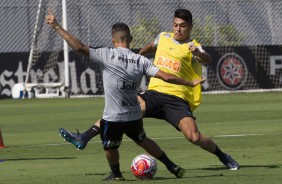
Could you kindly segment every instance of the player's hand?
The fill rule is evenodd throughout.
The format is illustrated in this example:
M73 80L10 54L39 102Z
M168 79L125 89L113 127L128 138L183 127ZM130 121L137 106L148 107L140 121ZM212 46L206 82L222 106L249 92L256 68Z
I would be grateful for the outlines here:
M197 86L196 85L204 83L206 80L207 79L196 79L192 81L193 87Z
M199 53L200 55L200 51L199 48L195 46L193 42L189 42L188 44L188 48L192 53L193 55L198 56Z
M56 19L54 15L50 9L48 12L48 14L45 19L46 19L46 22L54 28L56 28L56 26L60 25L58 24Z

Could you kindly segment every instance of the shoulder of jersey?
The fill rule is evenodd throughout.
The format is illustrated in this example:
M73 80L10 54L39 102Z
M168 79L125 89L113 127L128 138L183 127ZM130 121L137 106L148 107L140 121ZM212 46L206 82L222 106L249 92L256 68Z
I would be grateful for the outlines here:
M90 45L89 48L94 49L106 48L110 48L112 47L99 46L95 47Z
M195 46L200 46L201 44L194 39L192 41Z

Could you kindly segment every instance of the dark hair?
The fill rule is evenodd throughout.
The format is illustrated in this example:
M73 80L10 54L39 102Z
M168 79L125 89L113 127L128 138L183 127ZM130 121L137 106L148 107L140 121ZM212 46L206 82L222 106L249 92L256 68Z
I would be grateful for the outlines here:
M176 9L175 11L174 18L179 18L184 20L190 24L192 25L192 15L190 11L186 9Z
M112 27L112 35L113 35L118 32L124 32L128 34L129 36L130 34L130 30L128 26L124 23L115 23Z

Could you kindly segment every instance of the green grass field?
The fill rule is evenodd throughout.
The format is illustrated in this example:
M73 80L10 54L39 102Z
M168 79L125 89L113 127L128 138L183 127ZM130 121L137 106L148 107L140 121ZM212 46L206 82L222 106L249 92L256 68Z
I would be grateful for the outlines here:
M282 92L271 92L267 93L250 93L211 95L203 95L203 100L201 105L194 114L197 118L198 126L202 133L212 138L222 150L232 155L241 165L240 171L228 171L215 156L193 145L184 139L181 133L164 121L153 119L144 119L145 128L147 135L155 140L166 152L169 157L186 170L185 177L178 179L167 171L162 163L158 161L158 170L155 176L154 180L142 181L142 183L159 183L163 184L192 183L202 184L211 183L244 183L257 184L282 183ZM81 99L48 99L0 100L0 127L6 148L0 149L0 172L0 184L48 184L79 184L100 183L108 175L109 169L99 137L93 139L85 150L78 151L71 145L64 141L58 134L58 128L63 127L70 130L78 129L84 131L101 116L103 108L103 98L85 98ZM120 148L121 158L121 169L126 181L120 183L140 183L130 172L130 165L133 158L137 155L145 152L125 136L124 141Z

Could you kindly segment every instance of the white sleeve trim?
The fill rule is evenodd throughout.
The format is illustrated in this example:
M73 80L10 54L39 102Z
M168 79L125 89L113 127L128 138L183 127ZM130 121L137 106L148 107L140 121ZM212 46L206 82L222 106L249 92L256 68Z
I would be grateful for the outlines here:
M204 53L205 52L202 47L203 46L197 46L197 48L201 51L199 52Z

